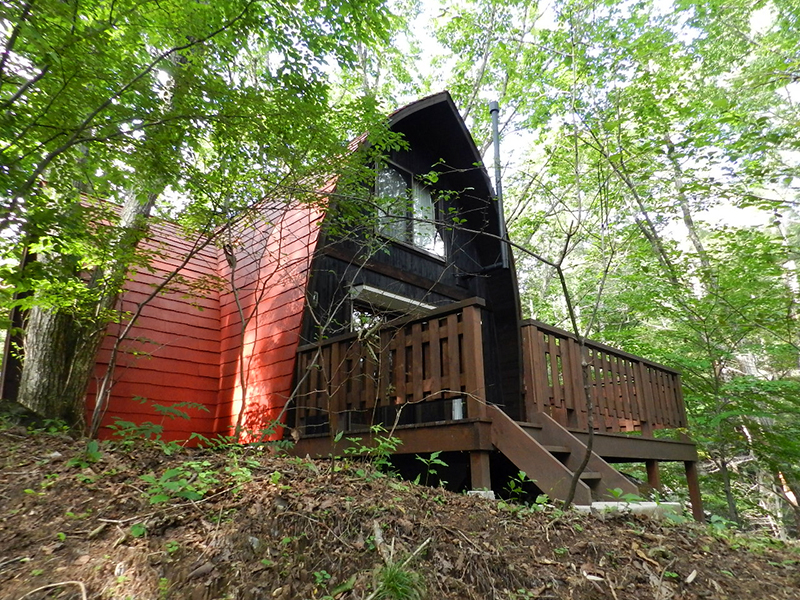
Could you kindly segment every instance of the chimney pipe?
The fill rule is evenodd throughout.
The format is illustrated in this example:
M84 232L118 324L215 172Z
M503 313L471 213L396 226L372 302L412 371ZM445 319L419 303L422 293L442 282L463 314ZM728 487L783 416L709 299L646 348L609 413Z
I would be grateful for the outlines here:
M492 101L489 105L492 123L492 130L494 150L495 186L498 205L499 225L501 241L501 260L503 268L509 268L509 251L507 241L507 233L503 205L503 199L501 177L501 167L499 141L499 105L497 101Z

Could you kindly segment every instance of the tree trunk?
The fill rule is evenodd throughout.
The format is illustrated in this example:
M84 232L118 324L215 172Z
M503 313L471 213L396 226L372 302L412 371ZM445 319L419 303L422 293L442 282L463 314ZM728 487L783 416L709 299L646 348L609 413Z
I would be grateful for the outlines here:
M17 401L30 410L43 417L61 419L71 424L76 422L75 405L66 399L66 382L74 349L72 330L74 324L72 317L55 309L34 306L30 311L27 320L24 340L25 359L20 382Z
M720 457L718 462L722 479L724 492L728 508L728 516L729 520L739 525L741 524L736 501L733 493L727 461L724 457Z
M779 496L788 506L791 512L794 524L794 536L796 539L800 538L800 500L800 486L797 481L790 477L786 477L783 472L779 471L775 475L776 483L776 488Z
M35 307L30 310L25 333L25 359L17 401L28 409L45 418L59 419L78 429L82 429L84 420L83 402L95 362L97 351L102 340L102 331L88 331L77 323L71 315L56 309Z

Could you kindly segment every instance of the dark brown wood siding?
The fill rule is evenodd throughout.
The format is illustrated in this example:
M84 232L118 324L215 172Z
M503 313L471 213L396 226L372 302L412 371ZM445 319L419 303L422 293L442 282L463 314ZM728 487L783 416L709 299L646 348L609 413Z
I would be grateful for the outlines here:
M321 241L314 260L310 289L312 301L303 328L304 343L313 343L348 329L353 309L347 295L349 286L365 284L438 307L473 297L482 298L486 304L481 324L487 401L500 405L514 418L522 414L522 365L519 298L513 260L505 269L502 264L498 207L487 175L473 142L448 94L443 92L398 111L392 118L392 129L404 135L408 148L391 152L387 158L396 166L416 176L437 170L436 182L428 187L435 201L440 233L446 246L446 256L440 258L406 244L378 236L376 245L374 230L350 231L347 241L332 237Z

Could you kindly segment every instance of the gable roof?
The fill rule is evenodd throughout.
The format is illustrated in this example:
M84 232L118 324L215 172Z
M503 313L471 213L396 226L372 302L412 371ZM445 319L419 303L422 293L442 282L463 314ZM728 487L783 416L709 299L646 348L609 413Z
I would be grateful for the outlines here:
M408 120L414 121L418 113L425 112L425 121L435 121L438 127L447 127L452 137L448 137L448 145L455 137L459 138L459 142L455 148L461 162L471 166L482 165L482 157L474 141L449 92L442 91L411 103L397 110L389 116L390 127L394 129L405 129L403 122ZM492 191L492 185L488 174L485 169L479 169L487 188ZM449 146L448 150L452 152L453 148ZM437 140L443 139L438 136Z

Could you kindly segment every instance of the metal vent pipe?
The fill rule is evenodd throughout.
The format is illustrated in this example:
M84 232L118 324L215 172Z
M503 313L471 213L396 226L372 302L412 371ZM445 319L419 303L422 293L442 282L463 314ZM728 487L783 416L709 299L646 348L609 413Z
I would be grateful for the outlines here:
M501 168L499 138L499 105L497 101L492 101L489 105L492 123L492 131L494 151L495 185L496 197L498 204L499 228L499 234L501 238L501 260L503 268L509 268L509 253L507 241L507 233L503 205L503 200L501 176Z

